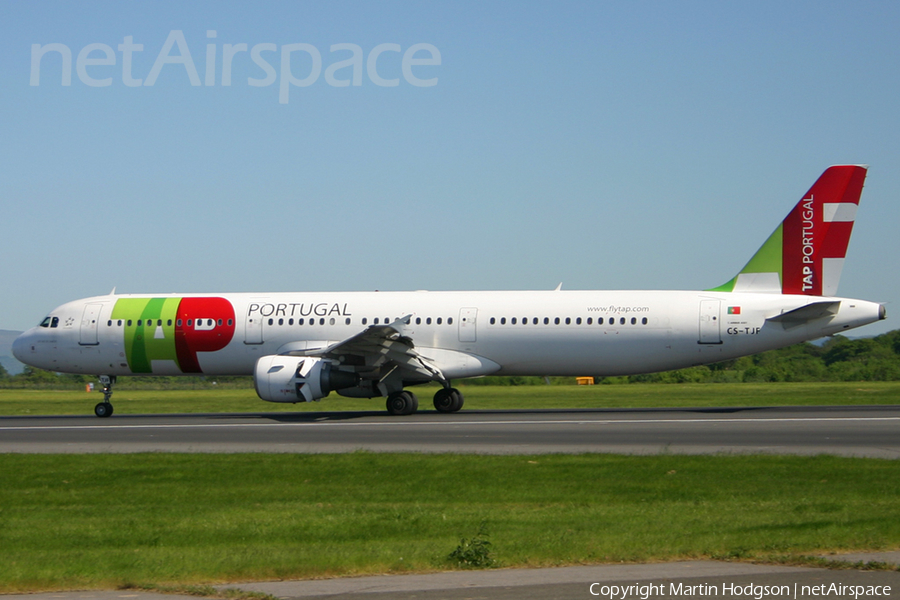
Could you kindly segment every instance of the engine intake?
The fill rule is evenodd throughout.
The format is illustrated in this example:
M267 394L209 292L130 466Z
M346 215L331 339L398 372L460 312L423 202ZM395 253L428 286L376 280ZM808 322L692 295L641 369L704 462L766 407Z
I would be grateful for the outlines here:
M254 382L258 396L264 400L274 402L306 402L318 400L325 397L332 391L336 391L357 386L361 378L355 373L337 370L329 361L312 357L296 357L276 355L262 356L257 362L254 371Z

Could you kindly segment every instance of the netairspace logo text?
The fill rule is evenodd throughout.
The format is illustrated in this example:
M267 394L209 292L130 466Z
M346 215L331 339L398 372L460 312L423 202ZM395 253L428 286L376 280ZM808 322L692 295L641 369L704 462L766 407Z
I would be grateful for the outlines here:
M627 600L634 598L649 600L656 596L683 596L708 598L717 597L737 598L741 600L796 600L800 598L813 598L822 597L826 600L847 600L851 599L856 600L891 596L892 586L878 585L847 585L840 583L826 583L815 585L771 585L722 583L721 588L716 584L704 584L686 585L680 582L670 582L667 590L665 584L656 584L652 583L627 585L606 585L599 583L592 583L589 588L589 593L593 596L605 597L609 600Z
M172 30L158 53L151 69L144 77L135 77L133 62L136 53L144 52L144 44L134 42L133 36L125 36L115 52L111 46L101 43L88 44L79 50L74 64L78 79L85 85L92 87L105 87L113 85L114 75L120 74L115 67L121 59L121 83L128 87L150 87L154 85L164 68L183 70L191 86L215 86L217 78L222 87L232 86L232 70L236 63L258 70L260 77L247 77L246 84L255 87L266 87L279 83L278 103L287 104L291 87L307 87L316 83L322 74L323 56L317 47L307 43L294 43L278 46L273 43L258 43L251 47L246 43L223 43L220 51L215 42L206 44L203 83L182 30ZM330 45L324 75L325 82L332 87L363 86L363 71L371 83L380 87L394 87L402 85L399 77L387 79L378 74L399 65L403 81L414 87L433 87L439 82L434 68L441 65L441 53L433 44L417 43L404 49L397 43L381 43L365 52L361 46L349 42ZM72 82L72 49L61 43L31 45L30 86L39 86L41 82L41 68L45 61L61 60L61 86L70 86ZM207 40L217 38L216 30L207 30ZM303 71L298 78L296 70Z

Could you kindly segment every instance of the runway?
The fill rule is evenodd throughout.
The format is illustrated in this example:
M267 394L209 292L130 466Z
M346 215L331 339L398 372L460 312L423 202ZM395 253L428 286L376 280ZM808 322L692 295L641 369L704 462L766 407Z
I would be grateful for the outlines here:
M900 459L900 406L808 407L636 409L603 409L464 411L449 415L426 410L406 417L392 417L382 412L335 412L151 415L115 415L108 419L84 416L0 417L0 453L253 452L296 453L326 453L358 451L389 452L516 454L561 453L689 454L754 453L807 455L822 454Z

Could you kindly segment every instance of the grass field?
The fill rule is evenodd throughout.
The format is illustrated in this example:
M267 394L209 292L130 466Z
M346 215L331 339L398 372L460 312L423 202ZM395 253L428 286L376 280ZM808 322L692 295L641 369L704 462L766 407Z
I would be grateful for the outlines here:
M900 381L852 383L669 384L646 384L573 386L460 386L466 398L465 409L606 408L816 405L900 404ZM362 410L384 410L384 399L350 399L333 394L320 402L295 404L266 403L260 400L252 389L223 388L190 390L116 390L113 399L116 415L205 412L280 412ZM43 415L92 414L94 404L102 400L102 394L73 391L0 389L0 415ZM420 396L420 409L431 410L431 398L436 388L431 386L412 388Z
M184 584L459 568L448 557L463 538L472 538L484 523L491 557L503 566L666 560L693 557L770 557L835 550L897 548L900 544L900 461L827 457L730 456L708 457L672 456L630 457L601 455L503 456L355 454L343 455L2 455L0 466L0 592L52 589L110 588L132 584Z
M784 559L818 552L899 548L900 536L900 461L822 457L738 456L476 456L355 453L344 455L0 455L0 592L216 583L239 580L312 577L461 568L449 555L485 527L491 559L501 566L531 566L709 557ZM892 404L900 403L900 383L804 384L746 384L463 387L467 409L491 409ZM383 410L383 401L347 399L335 395L319 403L288 405L262 403L251 390L221 388L209 390L116 391L116 415L153 413ZM91 414L100 393L2 389L0 393L1 415ZM429 409L433 388L418 388L422 408Z

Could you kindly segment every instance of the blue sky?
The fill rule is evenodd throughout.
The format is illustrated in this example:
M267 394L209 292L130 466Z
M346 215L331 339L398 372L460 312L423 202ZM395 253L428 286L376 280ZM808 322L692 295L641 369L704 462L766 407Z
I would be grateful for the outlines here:
M0 329L26 329L63 301L117 290L123 293L447 289L552 289L561 281L565 289L703 289L723 283L735 275L826 166L840 162L871 165L839 292L845 296L894 303L900 296L897 272L900 175L900 4L893 2L490 2L188 2L1 2L0 17L0 252ZM154 85L126 86L120 46L128 35L144 49L133 53L132 77L146 81L167 40L180 30L202 85L192 85L185 63L163 63ZM287 103L279 103L282 46L307 43L321 56L321 73L309 87L289 87ZM354 44L363 51L362 85L337 87L326 82L326 70L352 53L330 50L333 44ZM440 65L412 65L413 77L438 81L428 88L410 84L402 71L403 54L416 43L439 51ZM93 88L78 77L77 56L90 43L111 47L116 64L84 66L87 76L111 85ZM60 53L48 52L40 61L40 85L32 85L32 45L63 44L72 52L72 85L63 86ZM279 76L271 86L249 85L265 76L248 51L261 43L277 49L260 54ZM400 46L377 56L375 76L398 82L392 88L375 85L364 63L381 43ZM291 74L298 80L314 72L311 53L291 52ZM224 44L248 47L232 59L232 85L221 85ZM214 86L205 86L207 44L215 44ZM890 320L861 330L872 334L898 327ZM334 74L350 80L352 67ZM182 56L176 44L167 56ZM103 59L100 49L85 57Z

